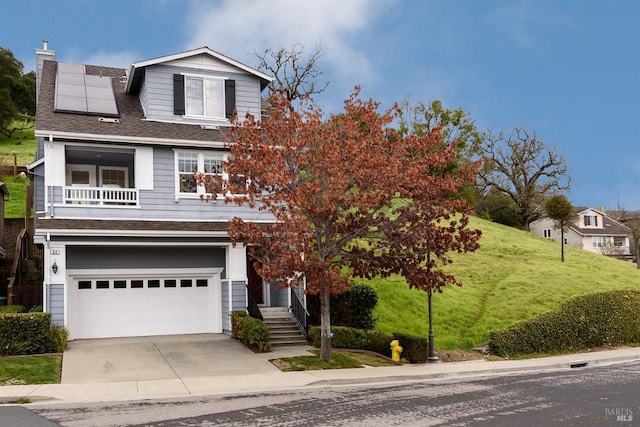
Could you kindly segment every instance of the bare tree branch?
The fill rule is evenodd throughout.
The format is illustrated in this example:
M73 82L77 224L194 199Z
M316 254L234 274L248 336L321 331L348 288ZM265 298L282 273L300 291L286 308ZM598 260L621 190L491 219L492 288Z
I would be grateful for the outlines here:
M555 153L555 147L549 147L536 137L536 133L523 128L516 127L507 138L502 130L495 134L490 131L487 135L484 143L479 147L484 161L483 169L478 173L478 182L484 190L493 187L511 198L519 210L518 214L525 229L529 228L529 223L539 218L544 212L543 206L545 199L555 194L569 191L572 181L563 155Z
M329 81L322 82L318 79L325 73L319 69L319 62L325 52L322 44L317 44L307 57L304 56L304 45L296 43L289 48L280 48L276 50L269 48L262 54L255 52L258 59L257 69L267 73L276 79L270 85L270 92L282 90L287 100L292 101L303 98L311 98L316 94L322 93L329 86Z

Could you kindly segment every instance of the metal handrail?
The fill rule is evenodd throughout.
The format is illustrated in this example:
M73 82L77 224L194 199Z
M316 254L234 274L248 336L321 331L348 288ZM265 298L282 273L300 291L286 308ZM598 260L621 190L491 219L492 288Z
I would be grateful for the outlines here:
M308 339L308 320L310 316L306 308L298 296L295 292L294 288L290 288L291 296L291 311L294 317L297 321L298 325Z
M246 285L248 300L248 302L247 311L252 318L254 318L258 319L262 321L263 320L263 316L260 310L258 305L255 301L251 295L248 284Z

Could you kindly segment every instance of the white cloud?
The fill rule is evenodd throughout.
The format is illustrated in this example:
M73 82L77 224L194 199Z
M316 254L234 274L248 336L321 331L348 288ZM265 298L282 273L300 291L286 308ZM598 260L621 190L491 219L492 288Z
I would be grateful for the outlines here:
M295 43L300 43L309 49L321 43L326 50L323 61L339 75L346 77L358 76L359 80L371 78L371 66L365 55L354 47L352 42L360 32L364 31L375 13L378 3L374 4L374 0L308 0L304 1L280 0L253 0L241 1L224 0L213 6L207 3L194 3L189 13L188 29L192 35L185 48L193 48L205 46L252 66L257 62L254 52L262 52L267 48L289 47Z

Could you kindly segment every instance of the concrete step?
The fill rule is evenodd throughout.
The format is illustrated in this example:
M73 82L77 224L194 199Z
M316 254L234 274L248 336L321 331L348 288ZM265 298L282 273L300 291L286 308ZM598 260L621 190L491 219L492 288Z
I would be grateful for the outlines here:
M263 322L271 327L270 340L273 346L307 345L308 344L304 335L300 330L296 321L286 307L266 307L260 309L263 316Z
M270 340L273 347L283 346L302 345L308 345L307 341L306 341L302 335L296 337L291 337L273 338Z

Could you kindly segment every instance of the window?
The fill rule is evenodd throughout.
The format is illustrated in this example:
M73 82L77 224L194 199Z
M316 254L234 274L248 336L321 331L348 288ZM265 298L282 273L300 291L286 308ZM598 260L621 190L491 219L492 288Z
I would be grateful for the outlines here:
M626 238L622 236L615 236L613 239L614 248L615 247L623 247L628 246L626 243Z
M601 248L606 247L606 238L601 236L596 236L592 237L592 242L593 248Z
M172 279L168 280L164 280L164 287L167 288L175 288L176 286L177 281Z
M131 287L132 289L137 288L143 288L143 280L131 280Z
M549 238L553 237L551 235L551 229L545 229L543 230L544 238Z
M126 287L126 280L114 280L113 285L114 289L125 289Z
M583 218L585 228L586 227L598 227L598 217L594 215L585 215Z
M106 167L100 166L100 176L101 186L108 187L128 188L128 172L127 168L123 167Z
M204 194L205 190L204 186L199 186L193 174L196 172L202 173L207 181L212 180L217 181L216 187L220 188L219 193L223 190L222 183L224 179L222 166L224 157L222 153L177 152L177 181L178 193L187 194Z
M185 77L185 97L186 115L200 116L220 118L225 118L224 88L224 79L193 77Z
M194 75L174 74L173 84L174 90L174 115L183 115L205 119L221 119L230 118L235 108L235 80L218 77L211 77L199 75Z
M107 280L100 280L96 281L96 289L109 289L109 281Z
M159 288L160 286L160 280L155 279L151 279L146 283L148 283L147 286L149 288Z
M95 187L96 183L95 176L95 166L91 165L79 164L68 164L66 167L66 185L69 186Z
M90 281L79 281L78 284L78 289L91 289L92 287L92 282Z
M181 193L196 193L197 189L197 184L193 173L198 171L198 157L196 153L188 153L180 152L178 155L178 169L179 191Z

